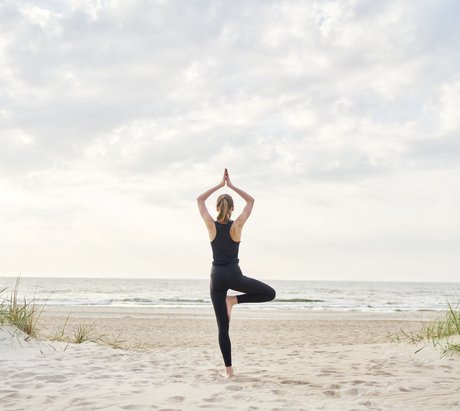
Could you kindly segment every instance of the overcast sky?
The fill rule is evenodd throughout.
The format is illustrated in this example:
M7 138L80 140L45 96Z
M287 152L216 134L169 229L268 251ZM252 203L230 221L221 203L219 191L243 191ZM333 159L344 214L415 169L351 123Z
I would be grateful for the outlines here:
M209 278L211 252L207 232L196 207L196 197L219 181L226 166L235 184L256 198L254 211L244 230L239 253L244 274L262 279L460 281L460 7L458 1L348 1L90 1L35 1L3 0L0 9L0 276L44 276ZM224 188L209 199L208 207L214 215L216 195L230 190ZM237 215L244 205L235 193Z

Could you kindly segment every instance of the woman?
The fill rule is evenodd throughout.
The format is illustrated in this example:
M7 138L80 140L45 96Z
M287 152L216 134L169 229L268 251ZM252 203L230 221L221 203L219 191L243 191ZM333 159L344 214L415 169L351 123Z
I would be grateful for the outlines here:
M273 300L276 294L274 289L268 285L260 281L244 276L239 266L238 251L243 227L250 215L254 204L254 198L232 184L226 168L221 183L198 196L197 200L200 213L208 229L213 255L212 267L210 277L210 294L217 321L220 347L226 368L227 377L233 376L233 371L231 357L231 344L229 336L229 324L232 308L235 304L261 302ZM217 200L217 222L212 218L207 209L205 202L208 197L220 188L226 185L241 196L247 202L242 212L234 221L230 220L231 214L234 210L232 197L227 194L220 195ZM236 296L226 296L229 289L246 293Z

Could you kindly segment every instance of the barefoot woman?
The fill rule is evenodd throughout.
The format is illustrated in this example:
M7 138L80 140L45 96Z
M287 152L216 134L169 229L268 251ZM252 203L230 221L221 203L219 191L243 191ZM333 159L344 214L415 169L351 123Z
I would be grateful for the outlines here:
M231 344L229 336L229 324L232 308L234 304L261 302L273 300L276 294L274 289L268 285L260 281L244 276L239 266L238 251L243 227L250 215L254 204L254 198L231 183L227 169L226 168L221 182L198 197L197 200L200 213L208 229L213 255L211 274L210 289L211 298L216 316L219 333L219 344L226 368L227 374L230 378L233 374L231 355ZM227 194L220 195L217 200L217 222L213 219L206 208L205 201L210 195L226 185L241 196L247 202L241 214L233 222L230 218L234 208L232 197ZM246 293L236 296L227 296L228 289Z

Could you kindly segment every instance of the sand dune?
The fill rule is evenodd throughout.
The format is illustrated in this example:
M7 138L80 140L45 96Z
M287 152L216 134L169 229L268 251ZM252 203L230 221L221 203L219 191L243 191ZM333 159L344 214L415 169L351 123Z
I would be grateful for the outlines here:
M288 314L236 312L232 319L231 329L235 378L224 377L224 368L217 344L216 327L212 313L173 312L93 309L80 311L73 319L74 324L91 321L98 325L99 331L118 333L119 329L125 329L125 344L132 347L127 350L115 349L91 342L75 344L26 341L20 333L13 336L14 329L4 327L0 335L0 359L2 370L0 385L1 410L10 410L227 410L460 410L460 356L440 358L440 353L428 345L414 356L417 346L391 342L387 333L402 326L416 329L420 320L415 315L340 313L313 314L295 313ZM42 314L40 327L50 333L67 317L65 310L50 310Z

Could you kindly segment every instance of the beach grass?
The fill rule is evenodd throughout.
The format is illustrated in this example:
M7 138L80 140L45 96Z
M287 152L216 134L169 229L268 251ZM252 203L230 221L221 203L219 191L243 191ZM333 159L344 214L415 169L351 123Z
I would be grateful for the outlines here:
M447 308L438 314L430 321L426 323L422 323L420 330L416 332L401 330L391 336L393 341L398 342L404 340L414 344L424 342L429 342L435 347L440 349L443 356L447 354L451 354L455 352L460 352L460 344L452 341L452 337L460 337L460 298L456 304L447 301ZM424 345L415 352L416 353L422 350L427 345Z
M39 307L36 303L35 297L28 299L24 298L22 299L18 297L20 281L20 276L16 279L14 287L9 295L4 296L8 289L7 287L0 290L0 326L5 325L11 325L26 333L29 338L37 338L39 330L37 324L41 314L46 305ZM115 348L124 348L123 345L124 340L120 339L121 331L116 337L112 335L112 339L107 339L105 335L95 335L95 323L87 324L77 324L71 334L66 336L65 333L70 316L69 314L62 328L49 338L52 341L60 341L69 343L80 344L87 341L103 344Z
M90 323L92 324L78 324L75 330L74 329L73 337L69 341L76 344L80 344L87 341L96 342L98 342L101 337L96 337L94 334L94 323Z
M37 322L43 309L39 309L35 302L35 298L28 300L25 298L21 300L18 296L20 277L16 279L15 285L8 297L1 296L7 289L0 290L0 325L13 325L31 337L36 337L37 333Z
M90 324L77 324L71 336L66 335L66 328L70 317L70 313L66 319L61 329L57 330L55 334L49 338L53 341L60 341L69 343L80 344L87 341L96 342L99 340L99 337L95 337L94 332L94 323Z
M122 333L122 331L120 331L116 337L113 333L111 336L111 339L105 339L103 340L105 344L115 349L125 349L124 342L125 344L126 340L122 340L120 337Z
M52 335L50 338L51 341L66 341L65 333L65 329L67 325L68 321L70 317L70 313L69 313L61 329L56 331L56 332L53 337Z
M95 335L95 323L85 324L77 324L70 336L66 334L66 328L70 317L69 313L63 325L54 335L50 337L50 341L58 341L76 344L80 344L84 342L93 342L109 346L115 349L125 349L124 343L125 341L120 338L122 331L119 332L117 336L112 334L110 339L103 335Z

